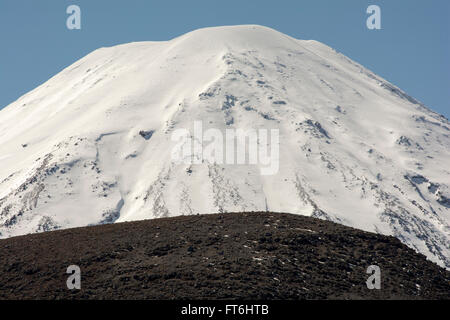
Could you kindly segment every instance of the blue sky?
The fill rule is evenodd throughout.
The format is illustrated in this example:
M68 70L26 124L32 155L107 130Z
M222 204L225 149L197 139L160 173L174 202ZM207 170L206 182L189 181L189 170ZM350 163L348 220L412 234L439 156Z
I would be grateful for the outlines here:
M162 1L140 0L71 0L0 0L0 109L19 98L86 54L100 47L135 41L158 40L167 40L197 28L222 25L257 24L268 26L299 39L313 39L323 42L348 56L404 90L434 110L450 118L450 0L391 0L385 1L369 0L270 0L202 0L180 1L168 0ZM66 8L72 4L80 6L82 14L82 30L68 30L66 26ZM382 30L367 30L366 25L366 9L370 4L380 5Z

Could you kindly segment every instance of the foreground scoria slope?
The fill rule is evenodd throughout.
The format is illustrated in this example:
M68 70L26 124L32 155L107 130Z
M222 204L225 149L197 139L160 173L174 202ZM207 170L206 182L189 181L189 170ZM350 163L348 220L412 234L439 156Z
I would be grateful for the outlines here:
M269 211L286 212L318 217L361 229L394 236L442 266L450 267L449 227L450 215L450 175L448 163L450 156L450 125L447 119L433 112L399 89L343 55L316 41L297 40L269 28L258 26L235 26L200 29L166 42L140 42L99 49L76 62L43 84L0 111L0 236L4 238L29 233L79 226L210 212ZM261 175L262 165L177 164L172 161L172 134L178 129L192 129L196 121L201 121L204 129L278 129L280 137L279 170L273 175Z
M48 232L0 240L0 299L233 299L450 299L450 272L429 261L394 238L365 232L319 219L297 215L273 213L227 213L229 214L194 215ZM81 290L69 291L66 286L68 265L79 265L81 272ZM381 290L368 290L366 283L370 275L366 273L368 265L378 265L381 271Z

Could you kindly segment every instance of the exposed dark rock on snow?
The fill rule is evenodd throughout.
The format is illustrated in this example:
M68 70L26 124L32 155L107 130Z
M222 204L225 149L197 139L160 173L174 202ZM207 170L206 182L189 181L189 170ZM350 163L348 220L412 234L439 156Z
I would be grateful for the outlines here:
M139 135L143 137L145 140L149 140L152 136L154 134L154 130L151 130L147 131L141 130L139 133Z

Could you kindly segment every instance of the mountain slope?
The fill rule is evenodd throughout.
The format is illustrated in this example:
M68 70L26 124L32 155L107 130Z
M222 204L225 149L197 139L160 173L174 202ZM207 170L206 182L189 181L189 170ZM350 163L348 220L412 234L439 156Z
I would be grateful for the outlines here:
M257 26L237 26L201 29L166 42L140 42L99 49L78 61L0 112L0 237L79 226L199 213L241 211L273 211L295 213L322 218L365 230L394 236L442 266L450 267L449 225L450 217L450 171L447 166L450 153L450 123L396 87L354 62L321 43L294 39L269 28ZM262 175L263 164L223 165L215 163L181 164L172 161L173 134L181 129L195 130L195 122L201 121L203 129L279 129L279 170L274 175Z
M56 231L0 240L0 282L0 299L264 299L446 299L450 299L450 272L441 268L394 238L361 231L319 219L292 214L251 212L184 216ZM81 290L67 290L66 283L68 278L67 267L75 263L81 270ZM366 270L371 264L380 267L380 289L369 290L366 283L370 275Z

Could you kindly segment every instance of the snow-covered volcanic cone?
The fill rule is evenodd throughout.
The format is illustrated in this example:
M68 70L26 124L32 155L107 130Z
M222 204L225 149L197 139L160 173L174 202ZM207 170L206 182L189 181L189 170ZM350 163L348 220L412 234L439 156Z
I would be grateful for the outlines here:
M449 121L368 70L323 44L313 41L297 40L269 28L258 26L235 26L201 29L166 42L140 42L99 49L73 64L42 85L0 111L0 232L2 238L34 232L94 224L202 213L240 211L277 211L320 217L365 230L395 236L442 266L450 267L449 227L450 217L450 125ZM172 161L173 133L180 129L192 130L196 121L201 121L203 129L279 129L279 168L275 175L262 175L259 164L224 165L205 162L191 165Z

